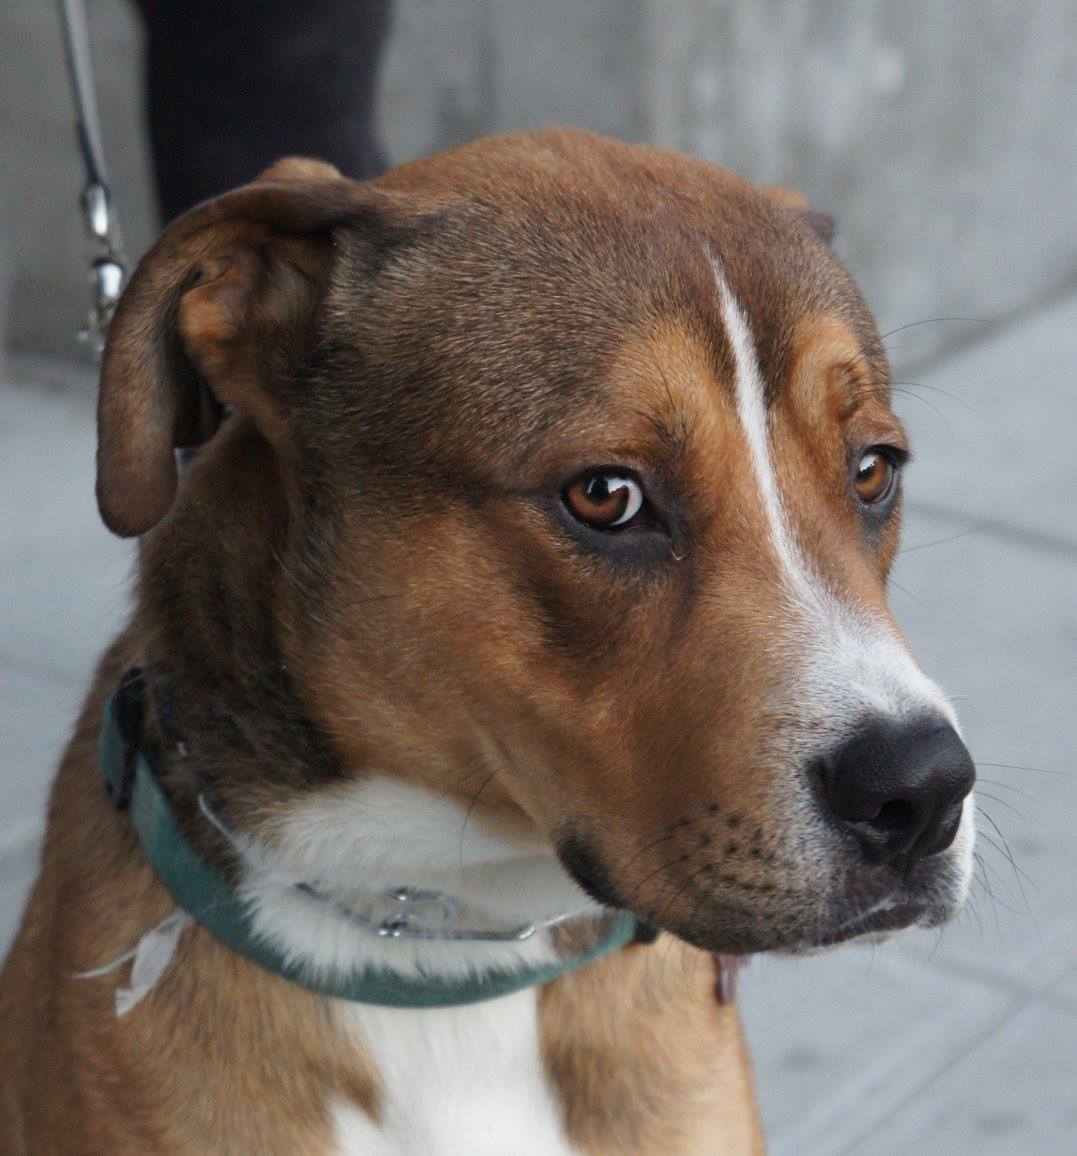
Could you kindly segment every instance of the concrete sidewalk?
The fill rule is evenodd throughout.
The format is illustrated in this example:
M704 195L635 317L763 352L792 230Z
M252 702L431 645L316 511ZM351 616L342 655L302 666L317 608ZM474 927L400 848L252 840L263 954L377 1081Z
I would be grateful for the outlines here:
M1077 384L1077 294L938 364L898 396L898 408L912 429L918 458L911 470L905 547L895 574L893 603L927 670L953 696L980 767L981 867L968 915L942 935L912 935L872 952L852 949L807 961L755 962L742 986L772 1150L776 1155L1065 1153L1077 1151L1077 777L1073 755L1077 698ZM131 564L130 548L101 529L93 502L92 392L84 373L23 361L0 391L0 952L6 947L33 875L47 785L97 654L123 614Z

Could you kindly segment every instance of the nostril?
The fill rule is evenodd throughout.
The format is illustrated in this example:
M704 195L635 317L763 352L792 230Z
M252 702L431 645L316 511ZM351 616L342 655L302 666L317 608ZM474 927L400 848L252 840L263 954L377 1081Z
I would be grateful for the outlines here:
M880 808L877 814L867 821L870 825L880 831L889 834L895 834L907 831L913 826L916 817L915 808L911 802L899 799L886 802Z

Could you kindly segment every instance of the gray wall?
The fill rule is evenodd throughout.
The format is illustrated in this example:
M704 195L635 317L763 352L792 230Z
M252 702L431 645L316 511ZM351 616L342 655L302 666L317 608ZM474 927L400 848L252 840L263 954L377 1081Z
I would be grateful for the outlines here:
M939 315L975 318L976 322L927 325L900 335L892 350L899 363L970 335L976 326L1019 311L1077 279L1074 202L1077 191L1077 7L1072 0L858 0L813 3L773 0L399 0L382 97L382 122L392 158L400 160L478 135L559 120L698 153L762 181L796 185L840 221L839 247L887 329ZM84 304L80 233L73 202L79 183L53 9L49 0L5 0L0 10L0 187L10 284L9 342L24 348L68 353ZM109 153L130 250L141 251L154 229L138 98L138 24L123 0L89 0Z

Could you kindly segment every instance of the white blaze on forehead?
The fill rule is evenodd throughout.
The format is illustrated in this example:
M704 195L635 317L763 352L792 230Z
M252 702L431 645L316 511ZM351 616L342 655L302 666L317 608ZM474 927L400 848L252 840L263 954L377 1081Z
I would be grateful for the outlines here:
M728 286L721 268L714 256L707 254L717 285L722 321L733 353L737 412L747 439L753 468L760 490L772 545L785 575L801 596L814 600L816 596L791 530L783 507L772 458L765 400L765 388L748 323L743 312Z
M786 509L774 464L764 385L753 338L745 314L728 285L719 261L708 250L707 257L715 279L721 319L733 355L735 408L745 436L767 526L768 538L779 565L785 606L801 628L803 651L797 654L803 705L826 717L837 734L849 730L870 713L898 717L939 712L956 726L954 714L935 684L923 674L890 624L871 609L837 593L814 570L800 546Z

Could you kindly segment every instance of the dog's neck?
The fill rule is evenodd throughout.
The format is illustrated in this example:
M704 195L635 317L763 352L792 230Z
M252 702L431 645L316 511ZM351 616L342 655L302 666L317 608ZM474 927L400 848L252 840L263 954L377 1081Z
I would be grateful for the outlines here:
M562 961L565 939L585 947L606 922L601 909L581 892L543 845L482 817L469 819L465 808L431 792L377 775L322 791L275 818L265 838L229 833L239 859L238 891L250 911L254 933L288 958L303 961L314 974L348 974L364 969L407 977L457 981L494 972L554 965ZM395 922L403 923L400 934L382 933Z
M165 786L184 833L197 850L230 874L251 913L255 932L290 958L304 961L317 973L377 966L411 976L419 974L449 979L488 970L556 962L562 921L599 924L602 911L568 876L543 838L521 818L460 803L435 791L402 781L379 767L343 767L330 736L311 718L291 681L279 646L276 625L288 507L272 458L257 438L240 428L230 432L233 453L201 466L202 472L228 470L234 475L215 486L235 509L214 509L214 525L202 525L206 508L196 501L184 502L169 530L172 546L159 556L151 539L143 555L140 613L154 712L154 738L164 752ZM355 915L384 913L383 897L402 888L437 894L453 906L450 931L489 933L466 937L394 938L373 934ZM190 540L182 570L176 568L175 536ZM525 937L511 934L530 925L538 929ZM216 619L207 621L206 607L216 607Z

